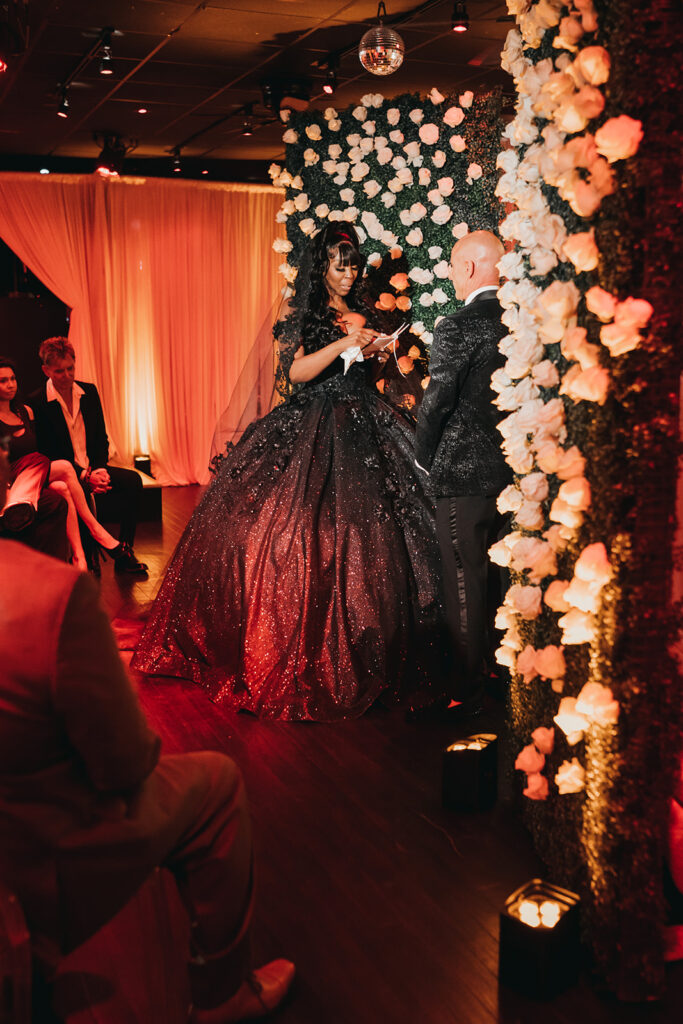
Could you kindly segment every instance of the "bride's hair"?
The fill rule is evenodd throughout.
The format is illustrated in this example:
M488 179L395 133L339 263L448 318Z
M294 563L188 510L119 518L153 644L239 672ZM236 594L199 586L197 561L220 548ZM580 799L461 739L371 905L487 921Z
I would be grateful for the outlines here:
M316 350L338 339L342 333L334 311L330 306L330 296L325 279L331 261L337 258L341 267L351 266L358 269L358 274L346 298L349 309L359 311L363 308L362 293L362 273L365 261L360 252L357 234L352 226L343 222L331 222L318 232L303 255L298 273L293 305L301 318L301 338L306 353Z

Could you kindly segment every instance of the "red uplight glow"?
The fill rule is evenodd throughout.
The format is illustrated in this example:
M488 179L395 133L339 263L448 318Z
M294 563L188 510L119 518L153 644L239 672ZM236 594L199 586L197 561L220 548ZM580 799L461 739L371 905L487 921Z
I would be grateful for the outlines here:
M6 72L8 68L8 64L0 57L0 73L2 73Z

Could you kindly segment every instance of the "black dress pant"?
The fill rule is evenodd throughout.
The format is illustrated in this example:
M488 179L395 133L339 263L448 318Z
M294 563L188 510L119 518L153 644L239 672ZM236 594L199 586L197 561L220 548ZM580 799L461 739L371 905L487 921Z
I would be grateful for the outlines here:
M506 532L508 517L500 516L496 507L496 497L474 496L436 498L436 527L441 551L445 610L451 645L451 697L460 701L477 701L483 694L487 664L493 653L493 625L497 608L502 597L502 581L496 566L489 563L488 548Z
M137 471L111 466L105 466L111 481L111 490L103 494L95 494L98 519L103 522L118 524L118 540L133 545L140 508L142 493L142 481Z

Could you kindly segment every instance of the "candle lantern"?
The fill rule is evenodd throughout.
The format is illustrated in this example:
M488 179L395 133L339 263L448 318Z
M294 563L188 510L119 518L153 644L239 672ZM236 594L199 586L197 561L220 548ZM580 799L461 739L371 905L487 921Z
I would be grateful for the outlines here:
M500 915L499 982L533 998L550 998L574 983L578 977L580 950L579 917L579 897L574 893L539 879L533 879L509 896Z
M495 802L497 794L497 737L492 734L478 734L456 741L445 749L443 756L442 791L442 802L444 807L454 810L482 810L491 808Z
M134 465L137 470L151 476L151 457L147 454L136 454L134 457Z

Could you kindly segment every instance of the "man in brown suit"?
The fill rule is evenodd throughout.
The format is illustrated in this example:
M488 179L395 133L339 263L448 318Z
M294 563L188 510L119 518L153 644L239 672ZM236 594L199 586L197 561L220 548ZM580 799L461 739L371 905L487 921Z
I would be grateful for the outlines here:
M88 576L13 541L0 540L0 877L16 893L26 915L36 958L49 974L62 954L74 949L114 916L158 865L171 869L193 922L193 954L189 967L196 1024L221 1024L261 1016L279 1004L291 983L295 967L287 961L276 961L253 973L249 971L249 928L252 909L252 859L249 815L240 771L230 759L213 751L160 758L160 740L149 728L118 652L108 619L98 603L96 586ZM0 452L0 510L6 499L7 458Z

